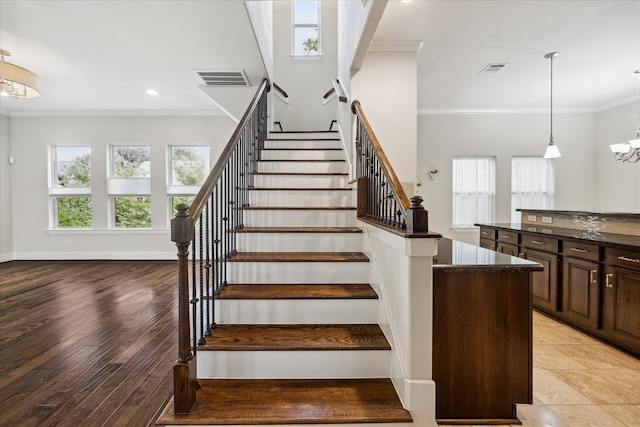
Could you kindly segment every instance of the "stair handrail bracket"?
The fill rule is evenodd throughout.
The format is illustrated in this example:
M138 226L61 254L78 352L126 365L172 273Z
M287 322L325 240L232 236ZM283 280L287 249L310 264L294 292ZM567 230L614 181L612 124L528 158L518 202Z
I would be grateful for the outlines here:
M244 209L249 203L248 190L253 187L254 177L267 134L267 92L271 91L268 80L264 79L258 88L254 97L226 146L190 206L180 204L176 206L177 213L171 221L171 239L178 249L178 356L174 368L174 413L185 414L191 411L196 401L197 379L196 360L197 346L206 343L206 337L215 326L215 297L226 286L228 279L228 258L237 252L236 247L237 240L236 231L244 227Z
M352 111L356 117L356 135L355 139L356 151L357 209L358 219L407 237L441 237L438 233L428 232L428 213L422 204L423 198L417 194L409 199L374 132L362 110L361 103L355 99L351 105Z

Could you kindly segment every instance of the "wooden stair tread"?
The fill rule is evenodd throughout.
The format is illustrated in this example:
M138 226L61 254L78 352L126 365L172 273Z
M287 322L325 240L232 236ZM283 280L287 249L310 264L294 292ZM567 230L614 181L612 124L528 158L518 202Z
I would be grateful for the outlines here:
M261 162L346 162L346 160L342 159L262 159L258 161Z
M360 252L238 252L228 259L232 262L369 262L369 258L364 254Z
M254 175L275 175L298 176L305 176L309 175L310 176L348 176L348 173L338 172L254 172Z
M341 151L344 149L340 148L327 148L307 147L297 147L293 148L262 148L263 151Z
M199 351L218 351L222 350L231 351L318 351L341 350L391 350L390 346L378 324L303 325L299 324L219 324L216 328L211 330L211 336L206 337L206 344L197 347Z
M237 230L238 233L362 233L361 229L357 227L245 227Z
M353 188L335 187L250 187L248 191L308 191L353 191Z
M409 412L403 408L390 379L384 378L364 379L311 380L295 379L290 380L274 379L199 379L201 387L198 391L198 401L190 414L186 415L174 414L173 399L158 420L157 425L202 425L243 424L247 425L268 424L374 423L401 423L413 421Z
M378 295L369 284L236 284L232 283L225 287L215 299L377 299Z
M245 210L356 210L356 207L350 206L246 206L242 208Z

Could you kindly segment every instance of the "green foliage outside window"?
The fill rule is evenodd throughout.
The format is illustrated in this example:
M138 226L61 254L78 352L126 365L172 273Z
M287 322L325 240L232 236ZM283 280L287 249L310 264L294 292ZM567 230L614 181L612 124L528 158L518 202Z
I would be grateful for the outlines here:
M88 228L92 227L92 214L91 197L57 197L58 227L61 228Z
M303 47L305 55L306 54L317 53L318 51L318 39L309 38L303 42Z
M149 197L114 197L115 215L115 226L119 228L151 228L151 201Z

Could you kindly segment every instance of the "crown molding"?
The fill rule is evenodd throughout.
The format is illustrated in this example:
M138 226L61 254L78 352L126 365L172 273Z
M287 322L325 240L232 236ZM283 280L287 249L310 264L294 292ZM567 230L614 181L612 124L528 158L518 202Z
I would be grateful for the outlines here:
M228 117L225 113L219 110L35 110L11 110L13 111L0 110L0 114L12 117Z

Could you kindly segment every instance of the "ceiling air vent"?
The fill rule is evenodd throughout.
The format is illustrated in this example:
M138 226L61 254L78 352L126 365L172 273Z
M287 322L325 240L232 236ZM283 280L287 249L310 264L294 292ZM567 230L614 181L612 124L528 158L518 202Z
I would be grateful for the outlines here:
M196 74L201 78L205 86L251 86L243 70L195 70Z
M499 71L501 70L508 65L510 64L506 63L492 63L483 68L479 73L478 71L477 75L487 75L494 74Z

